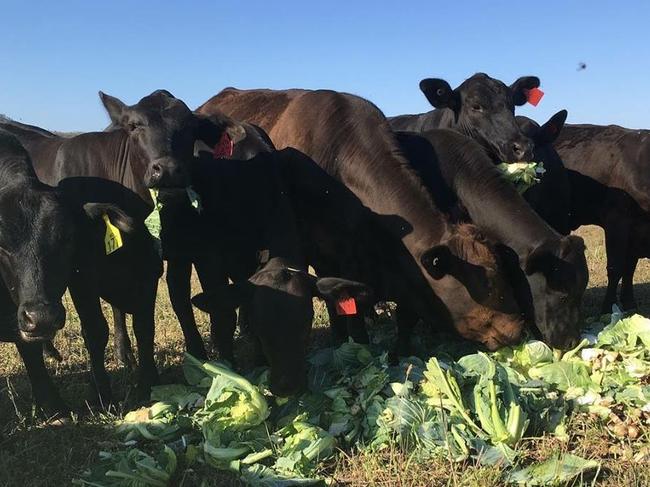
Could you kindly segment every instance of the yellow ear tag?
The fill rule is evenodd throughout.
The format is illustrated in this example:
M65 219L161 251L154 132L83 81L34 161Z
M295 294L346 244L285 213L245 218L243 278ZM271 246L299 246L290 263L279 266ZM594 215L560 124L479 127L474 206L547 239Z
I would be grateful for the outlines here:
M119 229L111 223L109 218L107 214L103 214L102 217L105 223L106 227L106 233L104 239L105 248L106 256L114 252L123 246L123 243L121 233Z

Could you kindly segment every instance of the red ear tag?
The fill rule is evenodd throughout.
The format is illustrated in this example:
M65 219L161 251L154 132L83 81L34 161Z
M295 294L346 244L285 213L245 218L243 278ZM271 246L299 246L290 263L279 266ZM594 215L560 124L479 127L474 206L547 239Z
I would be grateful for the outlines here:
M527 102L534 106L538 105L544 95L544 92L538 88L533 88L529 90L523 90L526 96Z
M213 151L213 156L215 159L228 158L232 156L234 147L234 144L227 132L224 132L219 142L214 146Z
M337 314L341 316L345 316L356 315L357 311L355 299L351 297L340 298L336 303L336 308Z

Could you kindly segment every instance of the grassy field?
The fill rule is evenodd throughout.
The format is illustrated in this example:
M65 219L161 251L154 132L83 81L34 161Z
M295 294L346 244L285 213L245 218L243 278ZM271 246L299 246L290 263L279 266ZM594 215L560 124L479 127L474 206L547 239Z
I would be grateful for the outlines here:
M116 416L101 412L85 400L89 395L87 367L88 356L79 333L78 318L68 301L68 325L57 337L56 344L65 359L62 363L49 362L55 381L65 398L77 411L77 420L65 425L50 424L36 417L31 404L29 383L14 345L0 343L0 486L56 486L69 485L72 478L96 459L98 451L111 440L111 425ZM353 486L430 486L437 485L489 487L501 485L500 471L495 468L478 468L468 464L452 463L444 460L416 463L396 450L375 454L343 452L335 463L328 465L325 473L335 479L338 485ZM601 459L603 467L595 477L577 480L574 485L629 486L650 486L650 463L637 463L626 443L613 441L603 424L585 417L575 416L569 429L573 436L567 444L552 438L529 440L523 445L531 460L543 460L559 450L571 451L583 457ZM161 283L156 313L157 321L156 341L158 366L164 383L180 379L179 365L182 359L183 338L168 300L166 286ZM604 248L601 229L586 226L579 232L587 241L590 279L583 312L587 316L596 314L606 285ZM636 296L641 314L650 315L650 265L645 261L640 263L636 275ZM184 486L217 486L240 485L237 480L211 472L189 474L177 483ZM129 397L132 376L116 363L110 343L107 360L117 397ZM315 343L328 342L327 315L319 305L316 315ZM237 346L240 362L246 367L252 345L241 338ZM206 316L196 312L204 337L208 335ZM110 318L110 307L105 307L106 316Z

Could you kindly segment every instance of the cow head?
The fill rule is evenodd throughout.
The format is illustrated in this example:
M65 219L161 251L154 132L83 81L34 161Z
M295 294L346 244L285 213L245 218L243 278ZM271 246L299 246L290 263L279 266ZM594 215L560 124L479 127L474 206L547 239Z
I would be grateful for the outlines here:
M212 147L218 143L224 129L209 118L193 114L184 102L176 98L166 90L157 90L134 105L128 106L118 99L102 92L98 94L111 119L111 128L119 128L125 130L136 151L145 164L144 183L149 187L183 187L189 185L189 165L194 153L194 146L197 141L203 141Z
M502 82L479 72L465 81L454 90L445 80L434 78L423 79L420 83L419 87L433 107L440 109L449 109L453 114L452 126L482 144L497 160L510 162L531 160L533 146L531 141L521 133L514 117L514 107L526 103L525 90L538 87L541 81L535 77L521 77L509 87Z
M584 241L578 236L566 236L539 246L529 253L522 261L522 267L528 278L535 310L535 323L546 343L553 347L569 349L576 344L580 335L579 321L582 298L588 282L588 270L585 255Z
M461 336L481 343L490 350L496 350L502 346L515 344L520 341L524 325L508 276L501 258L494 248L478 231L473 225L457 225L443 243L424 252L420 260L423 267L435 281L433 286L437 295L442 301L449 312L451 320Z
M88 204L82 209L71 203L56 189L43 184L38 181L28 154L16 138L0 130L0 275L5 292L17 309L17 336L26 342L50 340L65 323L65 312L61 300L77 262L77 250L84 245L79 240L82 220L101 220L103 213L110 213L116 225L124 231L129 231L121 212L110 205L100 204Z
M78 212L72 211L68 203L53 189L44 187L37 189L18 186L16 192L4 190L0 196L0 274L11 299L17 308L17 321L19 336L25 342L51 340L55 333L65 325L65 313L61 301L71 275L77 264L77 250L80 243ZM98 207L88 207L82 218L101 219ZM128 227L120 224L120 218L112 218L122 231L129 231ZM101 213L109 211L104 204Z
M568 115L567 110L560 110L549 119L544 125L540 126L534 121L527 117L517 116L516 120L522 132L534 142L534 154L531 160L538 162L542 162L553 161L562 164L561 160L556 150L554 149L553 144L562 131Z
M362 302L369 299L371 292L365 285L357 282L336 278L316 278L302 271L287 267L280 259L271 259L265 268L259 271L246 283L238 289L231 287L238 296L235 301L247 300L250 304L249 318L251 329L259 340L264 356L271 368L270 386L273 393L278 396L284 397L297 393L306 386L307 378L306 359L313 316L313 308L312 297L318 297L328 300L336 300L346 297L352 297ZM210 311L221 299L214 294L201 293L192 299L193 304L204 311Z

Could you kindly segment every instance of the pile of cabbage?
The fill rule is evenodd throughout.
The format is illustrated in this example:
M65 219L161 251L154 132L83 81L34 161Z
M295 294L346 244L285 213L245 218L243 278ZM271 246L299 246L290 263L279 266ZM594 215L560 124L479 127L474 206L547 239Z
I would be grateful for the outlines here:
M625 318L617 311L610 316L590 321L582 342L573 350L561 353L536 340L489 354L479 352L455 358L439 354L426 360L412 356L393 366L378 345L364 346L352 342L315 352L310 358L309 391L299 397L275 398L268 392L268 370L260 369L245 378L214 362L203 363L188 355L183 368L187 383L154 387L151 406L127 414L116 430L119 447L110 452L101 452L99 461L74 482L79 485L110 486L120 485L165 486L191 469L199 467L233 472L251 486L325 485L324 468L339 450L400 448L416 460L440 458L502 466L505 484L546 485L567 481L599 467L598 461L567 454L555 456L543 463L523 466L520 444L524 438L552 435L568 441L567 420L579 411L602 419L614 439L635 443L636 461L650 461L647 432L650 418L650 320L638 315Z
M522 194L531 187L540 182L540 179L546 171L544 168L543 163L529 162L517 162L515 163L502 163L497 165L498 169L502 172L504 177L512 184L513 184L519 193Z

